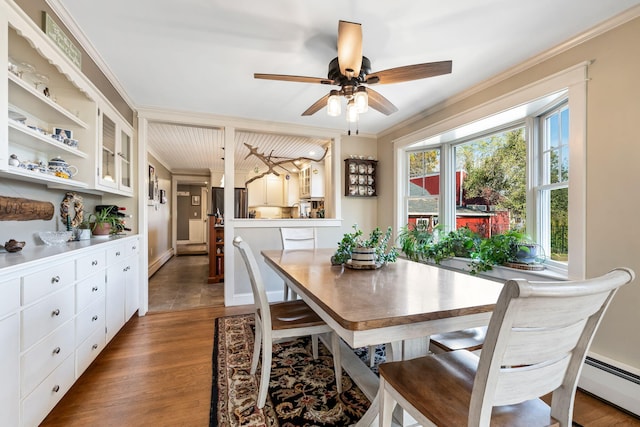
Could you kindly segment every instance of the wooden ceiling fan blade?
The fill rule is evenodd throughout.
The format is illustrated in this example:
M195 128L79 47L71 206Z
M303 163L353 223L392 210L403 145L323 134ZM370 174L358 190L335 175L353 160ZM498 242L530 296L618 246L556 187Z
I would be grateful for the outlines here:
M304 83L325 84L330 85L335 84L333 80L325 78L312 77L288 75L272 74L254 73L254 78L259 79L275 80L282 81L299 82Z
M432 62L428 63L418 64L394 68L368 74L366 84L389 84L421 79L451 73L452 69L452 61L448 61Z
M386 115L389 115L399 110L398 108L382 95L370 88L367 88L368 98L368 103L369 107L373 108L378 111Z
M362 31L361 24L339 20L337 48L338 54L338 60L341 74L349 78L356 77L360 74L362 59Z
M302 116L309 116L314 114L320 110L324 107L327 106L328 99L330 95L331 94L328 94L321 98L312 105L304 112L303 111Z

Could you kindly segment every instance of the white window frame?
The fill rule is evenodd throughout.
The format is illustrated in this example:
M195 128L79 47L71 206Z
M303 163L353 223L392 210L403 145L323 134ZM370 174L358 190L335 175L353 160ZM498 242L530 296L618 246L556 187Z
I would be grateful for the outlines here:
M569 137L570 152L569 157L569 222L570 226L569 239L570 252L568 267L558 266L557 272L570 279L584 279L586 271L585 261L586 255L586 114L587 67L588 63L584 62L540 80L469 110L460 113L393 141L394 146L396 199L394 200L395 222L396 229L402 229L407 217L404 195L408 194L407 185L408 168L406 151L421 141L437 141L439 136L451 131L476 123L503 118L503 124L515 121L510 113L516 112L522 106L555 93L566 92L570 114ZM443 173L454 161L452 144L441 144L441 194L448 194L455 182L451 182L454 178ZM441 203L440 223L455 224L455 210L447 203ZM536 206L535 196L529 191L527 218L536 218L536 212L528 211ZM530 122L525 121L528 135L533 130ZM529 167L528 174L531 183L533 171ZM491 126L485 126L486 130L500 125L496 123ZM533 229L537 231L540 225L532 225ZM527 164L532 164L533 159L529 158ZM525 114L519 120L525 120Z

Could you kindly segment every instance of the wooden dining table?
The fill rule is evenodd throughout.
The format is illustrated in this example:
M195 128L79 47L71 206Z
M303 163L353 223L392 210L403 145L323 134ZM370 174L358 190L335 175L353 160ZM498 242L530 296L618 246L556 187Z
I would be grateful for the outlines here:
M487 325L502 287L502 283L431 265L401 259L377 269L353 269L343 265L333 266L330 261L335 249L314 249L310 250L266 250L262 252L265 262L328 324L333 328L349 347L354 348L374 345L385 344L387 360L411 359L428 353L429 335ZM377 414L377 377L345 346L342 356L344 368L372 402L371 407L357 425L372 425Z

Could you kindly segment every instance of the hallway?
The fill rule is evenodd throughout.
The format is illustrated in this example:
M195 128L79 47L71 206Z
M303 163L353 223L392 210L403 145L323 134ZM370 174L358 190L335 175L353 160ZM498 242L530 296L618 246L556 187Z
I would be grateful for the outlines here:
M173 257L156 272L149 280L149 313L153 313L182 310L205 307L224 307L224 283L217 283L211 284L207 283L208 273L208 255L184 255Z

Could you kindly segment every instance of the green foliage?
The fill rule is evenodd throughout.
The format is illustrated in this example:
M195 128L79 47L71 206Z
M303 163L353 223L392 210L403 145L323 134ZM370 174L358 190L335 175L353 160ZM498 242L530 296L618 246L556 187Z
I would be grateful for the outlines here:
M87 221L91 224L91 230L94 230L98 224L109 224L111 227L111 233L116 233L120 224L120 220L116 214L111 213L111 210L107 208L103 208L98 212L89 214Z
M345 233L338 244L338 248L332 258L332 264L342 264L347 262L351 257L353 250L359 247L371 247L375 249L377 261L383 264L389 262L393 262L397 261L398 249L389 244L393 229L390 226L383 235L378 226L372 231L367 239L362 239L363 233L356 224L352 226L354 233Z
M523 233L513 230L484 239L465 226L445 234L439 235L440 227L431 234L427 231L417 226L405 226L399 236L399 242L402 250L408 258L414 261L431 261L439 265L443 260L453 257L472 258L469 266L471 274L476 274L483 271L491 270L494 265L500 265L510 262L518 262L518 251L527 254L530 250L531 240Z

